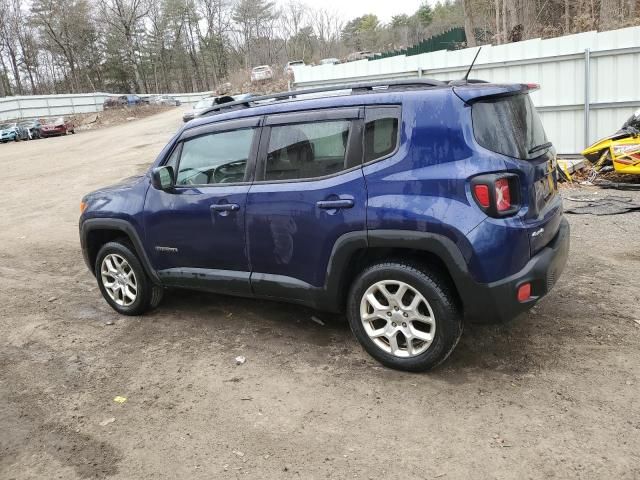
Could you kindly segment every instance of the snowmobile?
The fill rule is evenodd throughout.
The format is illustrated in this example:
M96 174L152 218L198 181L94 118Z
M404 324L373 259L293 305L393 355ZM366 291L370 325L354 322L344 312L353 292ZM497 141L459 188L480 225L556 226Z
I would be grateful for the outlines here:
M582 154L589 162L593 164L596 172L613 168L617 173L626 174L635 174L640 175L640 109L638 109L623 125L619 131L612 135L596 142L584 150Z

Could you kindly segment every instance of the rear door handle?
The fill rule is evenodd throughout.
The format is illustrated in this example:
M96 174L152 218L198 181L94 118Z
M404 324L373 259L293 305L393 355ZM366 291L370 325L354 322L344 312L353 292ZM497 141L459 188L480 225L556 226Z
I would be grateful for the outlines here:
M339 209L352 208L354 205L354 201L350 199L340 199L338 200L328 200L318 201L316 204L318 208L323 209Z
M230 203L227 203L223 204L215 204L210 207L212 211L221 212L228 212L237 211L241 208L238 204Z

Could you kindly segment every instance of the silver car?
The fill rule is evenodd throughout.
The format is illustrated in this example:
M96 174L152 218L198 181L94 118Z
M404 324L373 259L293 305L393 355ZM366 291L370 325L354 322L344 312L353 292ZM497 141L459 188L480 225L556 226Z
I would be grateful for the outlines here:
M271 67L267 65L258 66L253 68L251 72L251 82L258 82L273 79L274 73Z
M192 109L183 114L183 120L185 123L197 117L201 114L215 105L236 101L244 100L251 97L253 94L240 94L236 95L228 95L209 97L202 99L195 104Z

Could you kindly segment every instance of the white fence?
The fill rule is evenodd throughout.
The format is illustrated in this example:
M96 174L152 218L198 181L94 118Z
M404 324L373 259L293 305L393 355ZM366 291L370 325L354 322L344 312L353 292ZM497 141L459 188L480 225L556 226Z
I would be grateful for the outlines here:
M106 98L119 94L101 93L89 93L84 94L42 95L6 97L0 98L0 121L18 119L50 117L60 115L71 115L79 113L87 113L103 111L103 103ZM213 92L201 92L197 93L191 93L171 94L171 96L179 100L184 104L193 104L202 98L213 94ZM141 95L142 98L150 95Z
M497 82L539 83L542 88L531 96L540 113L548 135L560 154L578 154L587 144L616 131L640 104L640 26L605 32L589 32L546 40L536 39L498 46L484 46L470 77ZM365 60L337 65L326 65L311 67L299 67L295 69L295 89L300 89L351 82L422 77L444 80L461 78L471 62L477 48L454 51L441 51L411 56L398 56L372 61Z

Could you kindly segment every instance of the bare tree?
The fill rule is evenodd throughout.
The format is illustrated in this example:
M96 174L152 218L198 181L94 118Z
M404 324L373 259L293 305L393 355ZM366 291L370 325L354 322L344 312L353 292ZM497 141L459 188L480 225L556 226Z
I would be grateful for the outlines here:
M134 90L140 92L142 88L142 78L138 64L136 54L136 35L139 24L147 15L149 10L149 5L143 0L99 0L103 15L104 21L124 40L126 55L134 74Z
M475 28L474 24L473 11L471 5L471 0L463 0L463 5L465 20L464 28L467 41L467 46L472 47L476 46Z

